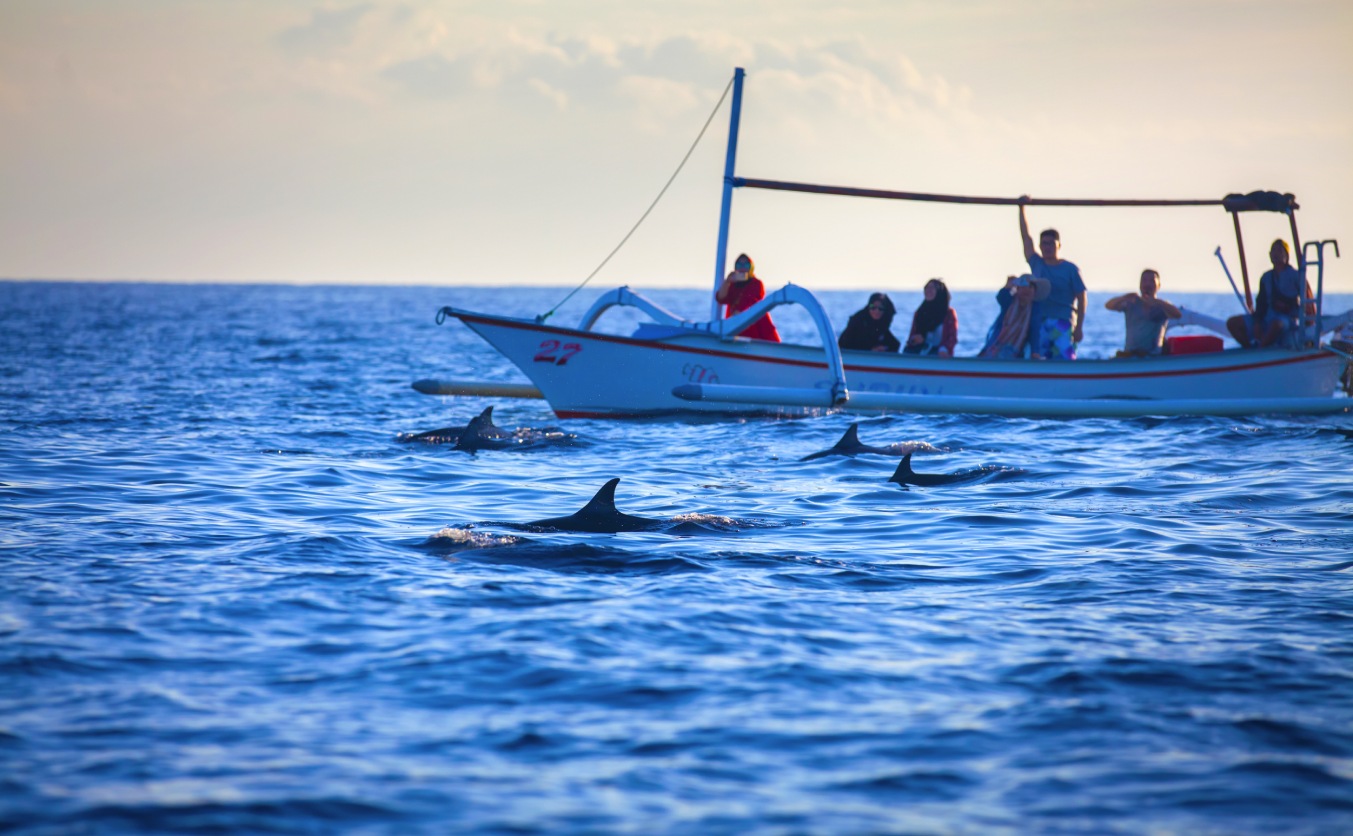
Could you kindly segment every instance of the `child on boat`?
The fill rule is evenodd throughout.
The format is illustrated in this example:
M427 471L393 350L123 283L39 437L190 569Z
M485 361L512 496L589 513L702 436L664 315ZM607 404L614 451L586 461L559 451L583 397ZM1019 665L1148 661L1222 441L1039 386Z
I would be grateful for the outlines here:
M1125 317L1125 344L1123 349L1117 353L1117 357L1141 357L1161 354L1169 319L1179 319L1182 314L1176 306L1157 296L1161 285L1160 275L1157 270L1147 269L1141 273L1139 284L1140 293L1128 293L1108 300L1105 304L1106 309L1123 313Z
M911 330L904 353L945 357L952 357L957 343L957 317L950 304L950 293L942 280L936 278L928 281L924 289L924 300L914 313Z
M876 292L871 294L865 307L851 315L847 325L838 338L838 344L841 349L884 352L898 352L901 344L889 328L896 312L895 307L886 293Z
M765 288L760 279L756 277L752 260L744 253L736 257L734 268L716 291L716 300L726 305L724 319L729 318L749 308L765 297ZM740 336L775 342L781 342L778 332L768 313L762 316L740 332Z

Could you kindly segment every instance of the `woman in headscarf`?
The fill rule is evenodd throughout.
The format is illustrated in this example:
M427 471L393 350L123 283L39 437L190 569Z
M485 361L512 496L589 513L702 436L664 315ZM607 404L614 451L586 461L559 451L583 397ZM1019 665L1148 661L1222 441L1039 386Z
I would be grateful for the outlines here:
M890 326L896 312L895 307L886 293L876 292L871 294L865 307L851 315L847 325L838 338L838 346L843 349L867 351L896 352L900 349L900 341L890 332Z
M1031 324L1039 319L1037 302L1048 296L1050 285L1047 279L1037 278L1026 274L1018 277L1009 276L1004 287L996 294L1001 310L989 330L986 343L978 356L984 358L1010 359L1023 357L1028 340ZM1042 359L1038 354L1033 354L1033 359Z
M942 280L937 278L927 281L924 290L924 300L914 313L911 331L904 352L908 354L935 355L942 357L952 357L957 341L957 317L950 305L950 293Z
M716 291L716 300L725 306L725 320L743 311L765 298L765 289L760 279L756 277L752 260L745 254L740 254L735 260L734 268ZM778 331L767 313L760 317L740 332L739 336L776 342L780 342Z

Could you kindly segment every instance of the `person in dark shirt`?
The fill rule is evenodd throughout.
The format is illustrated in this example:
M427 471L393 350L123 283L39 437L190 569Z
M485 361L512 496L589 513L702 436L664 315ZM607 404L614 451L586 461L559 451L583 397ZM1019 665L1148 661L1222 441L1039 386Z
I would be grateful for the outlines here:
M1254 302L1254 314L1241 314L1227 319L1227 329L1242 347L1266 347L1277 341L1294 326L1298 314L1303 283L1302 274L1290 265L1290 252L1285 240L1276 239L1270 249L1270 259L1273 267L1262 275Z
M891 352L898 352L901 342L890 332L890 326L896 312L895 307L886 293L876 292L871 294L865 307L851 315L847 325L838 338L839 348L851 350Z

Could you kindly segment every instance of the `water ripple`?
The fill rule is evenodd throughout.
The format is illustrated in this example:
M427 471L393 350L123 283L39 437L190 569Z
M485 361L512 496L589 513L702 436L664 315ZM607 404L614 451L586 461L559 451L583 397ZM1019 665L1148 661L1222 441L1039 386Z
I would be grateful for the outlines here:
M1353 486L1353 417L1159 418L1072 421L907 415L567 422L576 443L470 454L399 442L401 432L462 424L491 404L500 427L548 427L559 422L541 402L426 398L407 387L416 376L520 380L519 374L462 327L431 323L442 303L535 315L552 295L539 290L92 285L0 282L0 715L0 829L22 832L1097 832L1342 833L1353 818ZM933 444L916 462L925 473L997 467L972 483L906 490L887 482L897 461L883 455L796 461L835 442L856 417L868 444ZM610 477L623 476L620 509L667 522L656 531L601 535L522 530L524 522L573 512ZM989 296L957 294L963 322L990 321ZM663 290L659 303L699 315L704 294ZM858 307L857 294L826 294L837 319Z

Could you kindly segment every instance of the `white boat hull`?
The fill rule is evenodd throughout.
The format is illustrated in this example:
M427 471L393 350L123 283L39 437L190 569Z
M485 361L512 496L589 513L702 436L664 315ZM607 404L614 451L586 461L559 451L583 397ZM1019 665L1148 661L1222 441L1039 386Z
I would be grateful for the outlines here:
M843 407L852 410L1024 415L1110 415L1307 413L1349 411L1353 400L1333 396L1344 359L1323 350L1266 349L1136 359L1057 362L919 357L909 355L845 352L843 358L850 397ZM672 413L802 413L830 408L833 376L821 347L770 343L692 331L658 339L640 339L457 310L449 310L523 371L561 418L623 417Z

